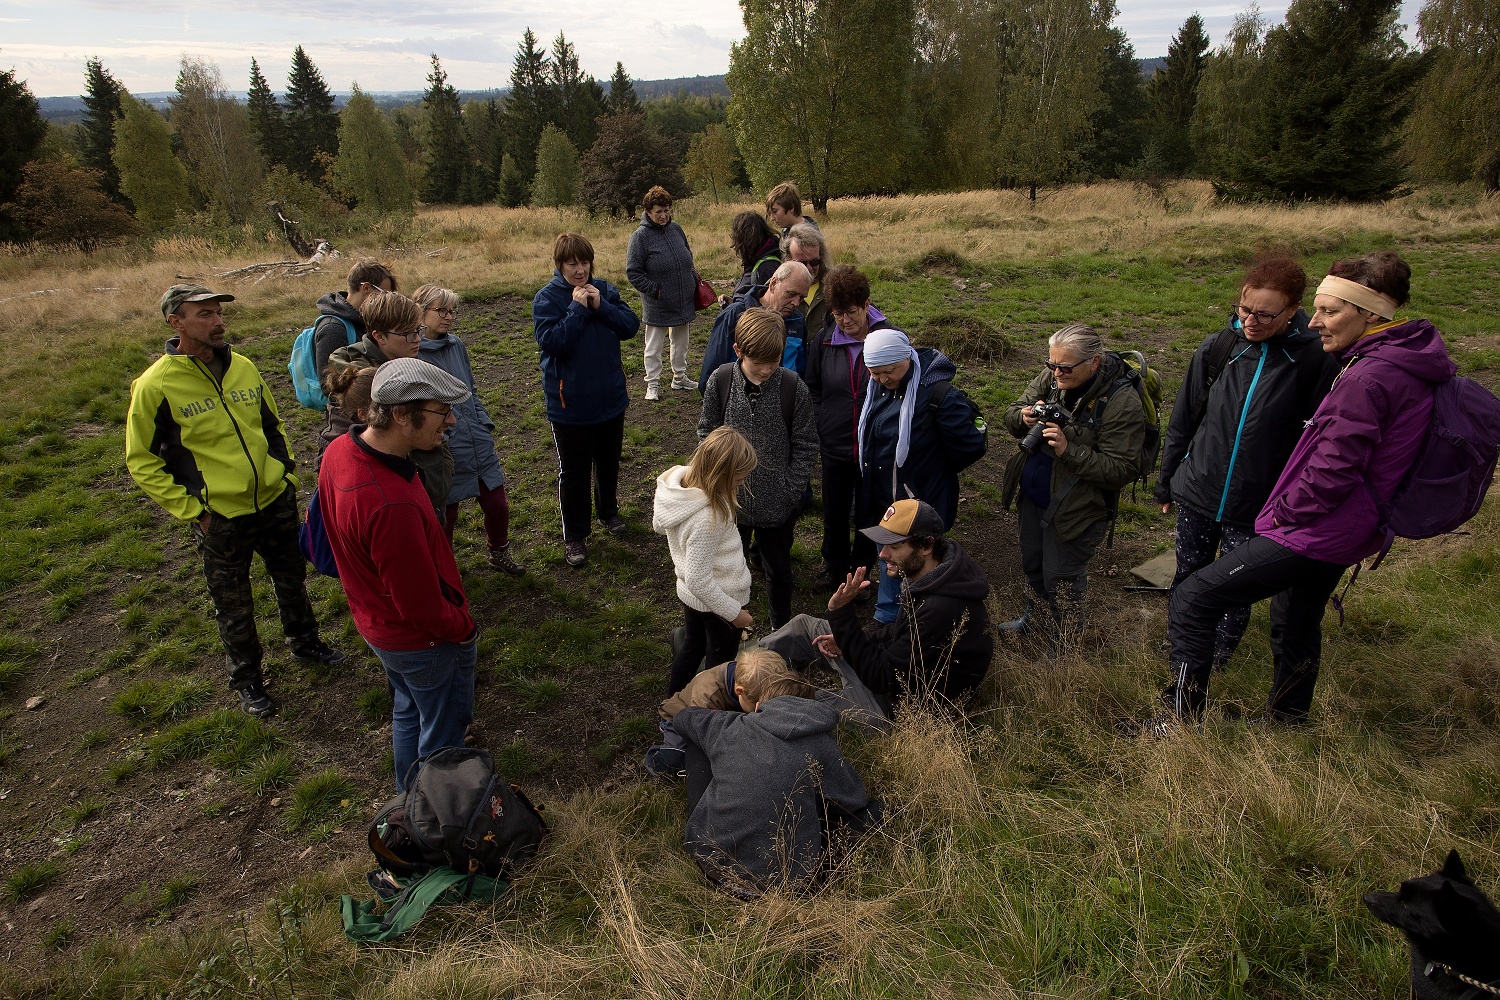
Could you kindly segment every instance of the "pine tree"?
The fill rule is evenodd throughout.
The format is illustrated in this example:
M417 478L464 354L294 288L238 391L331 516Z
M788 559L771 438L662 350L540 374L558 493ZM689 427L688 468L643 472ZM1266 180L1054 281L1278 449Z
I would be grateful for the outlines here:
M341 112L338 139L339 152L333 174L339 192L360 208L380 212L409 210L413 203L413 188L407 162L384 115L369 96L361 91L356 83L348 102Z
M1118 178L1142 157L1145 141L1145 121L1148 108L1145 89L1133 48L1124 32L1115 26L1107 31L1101 84L1104 100L1091 117L1091 141L1080 150L1080 164L1090 175L1105 178Z
M246 107L250 127L257 143L262 157L268 166L286 165L286 126L283 110L269 86L256 60L252 58L249 89Z
M622 62L618 61L609 82L609 90L605 104L606 113L613 113L623 110L640 111L641 107L631 79L625 69Z
M683 194L680 166L668 143L642 113L624 111L600 118L595 142L582 157L579 197L591 212L630 213L650 187L658 184L677 195Z
M24 81L17 80L13 70L0 71L0 206L11 202L23 182L23 168L34 159L46 136L47 127L39 112L39 105ZM15 234L7 223L5 213L0 212L0 239L12 239Z
M765 189L789 177L796 180L816 211L825 211L829 197L887 189L898 179L906 146L908 88L915 16L913 0L823 0L815 4L797 0L742 0L747 36L731 48L729 120L754 185Z
M454 203L458 201L470 155L462 117L462 110L456 90L449 84L436 54L432 54L428 88L423 99L423 111L425 116L424 157L426 168L420 197L426 203Z
M1195 13L1186 19L1169 47L1165 65L1150 80L1147 88L1150 105L1150 133L1145 160L1147 171L1180 177L1191 171L1194 162L1190 126L1197 98L1198 84L1209 47L1201 16Z
M171 102L171 124L181 148L181 158L202 204L237 224L249 219L256 199L256 190L264 174L264 165L253 138L245 108L228 96L217 66L202 59L183 56L176 84L176 94Z
M1257 88L1258 102L1245 110L1245 133L1254 141L1239 144L1215 181L1223 195L1248 198L1373 200L1388 197L1402 187L1406 172L1399 156L1403 123L1410 109L1413 87L1427 64L1422 57L1409 54L1396 24L1400 0L1292 0L1284 24L1269 31L1264 46L1264 73Z
M555 116L552 121L562 129L577 148L586 148L593 143L595 135L595 119L604 112L605 99L603 89L592 76L582 73L574 46L560 32L553 43L551 55L551 87L555 104Z
M134 204L137 221L150 230L163 229L175 223L178 212L191 212L193 207L186 170L172 153L171 135L166 120L154 110L127 94L121 94L122 119L116 124L113 158L120 175L121 190Z
M338 120L332 95L322 76L300 44L294 51L285 99L287 145L285 151L286 165L295 172L314 183L322 183L327 166L336 158Z
M1437 181L1479 180L1488 192L1500 190L1500 3L1482 0L1429 0L1419 15L1419 40L1435 57L1417 92L1413 114L1409 123L1407 149L1419 179Z
M114 138L114 126L121 116L121 98L124 88L103 66L98 58L90 58L86 64L86 91L83 98L86 110L83 126L82 164L98 173L100 189L109 197L118 201L124 200L119 188L119 176L111 156Z
M538 143L537 168L532 185L532 202L539 207L562 207L576 203L580 175L578 151L566 134L554 125L547 125Z
M504 207L518 207L526 204L529 197L529 183L510 152L503 154L498 180L497 202Z
M506 153L511 156L523 180L528 184L535 169L536 149L544 126L554 120L554 100L550 84L551 65L546 53L538 48L536 37L528 27L525 31L513 63L509 96L504 109L506 141Z

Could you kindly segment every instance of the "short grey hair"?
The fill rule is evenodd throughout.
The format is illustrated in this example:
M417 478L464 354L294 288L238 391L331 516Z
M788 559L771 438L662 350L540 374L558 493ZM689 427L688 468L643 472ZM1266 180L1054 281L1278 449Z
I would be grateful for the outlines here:
M1084 361L1102 357L1105 350L1102 338L1091 326L1083 323L1074 323L1061 328L1049 338L1049 347L1067 350Z
M799 275L806 280L810 288L812 281L811 273L805 265L798 261L790 260L782 263L773 274L772 280L784 281L795 275Z
M831 268L831 257L826 241L818 228L805 222L792 226L779 242L783 259L792 260L790 244L794 240L804 247L816 246L821 266L821 274L826 275Z
M456 309L460 302L460 297L452 290L433 284L424 284L412 292L411 298L424 310L434 309L438 310L447 309Z

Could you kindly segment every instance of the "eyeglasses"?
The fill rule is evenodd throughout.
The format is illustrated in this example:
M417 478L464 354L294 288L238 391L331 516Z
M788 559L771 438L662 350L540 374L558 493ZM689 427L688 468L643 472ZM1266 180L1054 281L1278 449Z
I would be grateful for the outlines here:
M1077 368L1088 363L1086 361L1082 361L1069 364L1056 363L1049 360L1043 360L1042 363L1048 370L1056 374L1070 374Z
M427 413L439 416L444 422L454 412L450 406L449 408L441 410L422 408L421 412Z
M456 310L451 308L432 308L430 311L437 313L440 317L450 319L454 317L456 313Z
M1284 313L1288 307L1276 312L1265 312L1252 310L1242 304L1235 307L1237 313L1244 322L1253 319L1257 322L1263 324L1270 323Z

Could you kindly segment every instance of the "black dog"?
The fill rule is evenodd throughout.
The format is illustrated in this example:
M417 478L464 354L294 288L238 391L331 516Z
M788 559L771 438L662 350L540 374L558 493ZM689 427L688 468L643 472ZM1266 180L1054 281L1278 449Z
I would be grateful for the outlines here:
M1440 871L1403 882L1396 893L1366 893L1363 901L1377 918L1403 931L1412 947L1412 995L1420 1000L1483 1000L1500 995L1500 909L1469 879L1457 852L1452 850Z

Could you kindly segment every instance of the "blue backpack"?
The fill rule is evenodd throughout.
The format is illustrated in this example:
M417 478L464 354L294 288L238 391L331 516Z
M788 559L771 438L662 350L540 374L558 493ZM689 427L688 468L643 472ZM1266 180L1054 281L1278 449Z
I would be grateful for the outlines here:
M342 317L323 315L314 325L302 330L295 339L288 370L298 402L305 407L321 411L327 408L329 401L323 390L320 373L316 370L315 349L315 333L318 323L325 318L338 319L346 328L347 344L353 345L359 336L350 321Z
M307 561L321 574L335 579L339 578L338 567L328 538L321 508L319 490L315 487L308 501L305 520L300 527L298 537L299 548Z
M1500 399L1471 379L1457 376L1437 386L1427 439L1410 471L1396 492L1382 522L1387 538L1372 568L1377 567L1397 537L1420 539L1452 532L1476 515L1492 482L1500 451Z

